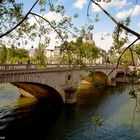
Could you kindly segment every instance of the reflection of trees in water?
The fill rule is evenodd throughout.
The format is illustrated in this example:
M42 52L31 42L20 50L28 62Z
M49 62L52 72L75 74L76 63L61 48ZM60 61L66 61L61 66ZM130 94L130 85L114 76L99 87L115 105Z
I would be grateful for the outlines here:
M1 92L4 88L4 86L0 86L0 90Z

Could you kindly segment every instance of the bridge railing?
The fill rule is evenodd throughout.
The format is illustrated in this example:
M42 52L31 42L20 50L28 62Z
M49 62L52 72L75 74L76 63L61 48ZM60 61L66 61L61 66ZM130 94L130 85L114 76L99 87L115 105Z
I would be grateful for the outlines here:
M0 70L13 70L17 69L15 70L19 69L17 70L24 69L36 69L37 67L37 65L35 64L0 64Z
M51 68L50 69L58 68L62 69L60 68L78 68L82 67L79 65L75 65L61 64L47 64L45 68L43 68L36 64L0 64L0 71L9 70L23 70L28 69L28 70L32 69L36 70L34 69L47 69ZM113 68L116 66L114 65L101 65L89 64L84 65L88 67L103 68Z

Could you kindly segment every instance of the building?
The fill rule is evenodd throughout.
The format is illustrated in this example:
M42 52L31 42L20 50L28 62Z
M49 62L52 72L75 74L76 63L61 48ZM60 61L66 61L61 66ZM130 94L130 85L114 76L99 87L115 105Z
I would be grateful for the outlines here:
M28 50L29 56L29 57L33 57L35 52L35 50L33 46L30 46L32 47Z
M83 40L83 42L95 45L95 43L93 39L93 34L91 32L87 32L89 33L85 34L85 36Z
M60 46L55 46L54 49L46 49L45 54L46 52L47 63L54 64L59 63L61 58L62 58L62 54L60 54ZM93 59L93 63L97 64L101 64L105 63L105 58L104 58L106 55L105 51L100 49L99 48L100 52L100 55L98 59L94 60ZM89 33L86 33L84 39L83 37L83 41L84 43L88 43L94 45L95 45L95 41L93 39L93 34L91 32L87 32ZM29 51L29 55L30 57L34 56L35 49L33 47L33 45ZM88 63L88 60L85 60L85 63Z
M59 58L61 57L60 50L60 46L55 46L54 49L46 49L46 55L48 63L55 64L55 63L59 63Z

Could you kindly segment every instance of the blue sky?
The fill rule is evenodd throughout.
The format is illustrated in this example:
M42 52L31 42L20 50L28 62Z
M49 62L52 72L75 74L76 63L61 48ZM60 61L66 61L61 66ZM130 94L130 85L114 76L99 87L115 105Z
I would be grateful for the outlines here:
M119 20L126 19L127 16L131 15L131 23L129 27L130 28L140 33L140 0L111 0L113 1L109 3L99 2L99 4L109 12L115 19L119 21ZM112 44L112 41L111 34L114 29L115 25L105 14L94 5L91 5L90 10L90 14L91 14L93 19L98 12L99 16L99 22L98 22L94 24L94 28L92 32L93 33L93 37L97 46L106 50L108 50ZM66 15L71 16L77 13L79 14L79 18L74 22L76 26L81 26L85 25L86 19L86 15L88 3L88 0L54 0L59 3L64 4L66 11ZM25 14L36 0L28 0L24 1L20 0L16 0L19 2L23 2L24 4L24 8ZM38 13L39 9L38 5L34 8L34 12ZM107 33L110 33L110 36L106 36ZM132 40L133 40L134 37L133 36L129 39ZM54 18L59 18L59 16L57 16L52 18L56 19ZM46 15L49 14L49 11L45 13ZM103 40L100 38L104 37L104 39Z

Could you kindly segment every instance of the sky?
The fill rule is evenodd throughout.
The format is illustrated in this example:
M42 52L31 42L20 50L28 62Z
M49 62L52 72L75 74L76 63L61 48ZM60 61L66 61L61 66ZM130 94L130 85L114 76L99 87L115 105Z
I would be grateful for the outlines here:
M131 22L129 28L139 33L140 33L140 0L111 0L113 1L107 3L105 2L97 2L106 10L118 21L126 19L129 16L131 16ZM99 8L93 4L91 4L90 8L90 12L89 12L93 20L98 12L99 17L99 21L96 23L94 23L94 28L91 32L93 33L93 38L97 47L101 48L105 50L109 50L109 49L112 45L112 43L113 41L111 36L113 31L115 27L115 25ZM63 4L65 7L66 13L64 13L68 16L72 16L76 13L80 14L79 15L79 19L78 17L74 22L75 25L79 27L82 26L83 26L87 23L88 24L86 16L87 12L88 2L88 0L54 0L57 2L55 3ZM47 19L52 20L58 21L61 20L62 17L58 14L53 14L48 11L46 11L45 16ZM25 13L28 11L35 1L36 0L16 0L19 2L23 2L24 4L24 9ZM55 43L54 33L52 33L51 36L52 40L50 46L52 48L55 46L54 41ZM37 6L32 10L37 13L39 12L39 7ZM136 37L132 36L129 39L131 43L135 38ZM32 44L34 47L36 43L37 42L31 42L28 47ZM30 22L35 22L31 16L30 18ZM96 1L98 0L94 0Z

